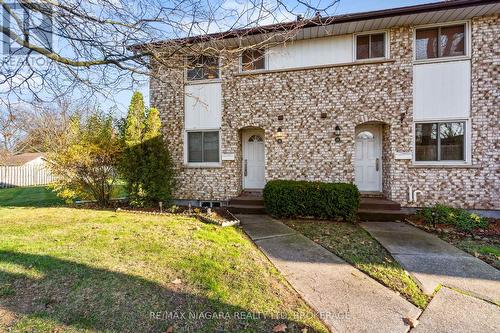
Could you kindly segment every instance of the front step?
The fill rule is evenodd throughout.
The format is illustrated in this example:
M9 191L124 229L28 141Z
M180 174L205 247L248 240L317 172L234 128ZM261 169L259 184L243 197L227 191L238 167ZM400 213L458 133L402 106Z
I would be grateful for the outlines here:
M369 191L371 192L362 191L364 192L360 192L361 197L364 198L384 198L384 194L381 192L375 192Z
M262 198L263 194L263 190L261 189L247 189L242 191L239 197L255 197Z
M247 189L242 192L240 196L233 198L229 201L227 209L234 214L266 214L262 194L262 190L257 190Z
M363 194L360 200L360 206L358 210L358 217L360 221L375 221L379 222L386 221L390 222L399 220L400 221L407 217L409 214L409 212L403 209L401 209L401 205L397 202L383 198L384 197L375 196L375 192L373 195L366 196Z
M264 206L241 205L232 205L227 207L227 208L231 213L236 214L266 214L266 211L264 207Z
M260 206L264 206L264 202L262 197L252 196L238 196L240 197L232 198L229 202L229 206L238 205L243 205Z
M360 200L360 205L359 209L364 210L395 210L397 211L401 209L401 205L398 203L394 201L382 198L366 197L362 197Z
M401 221L405 219L410 213L406 211L402 210L385 210L379 209L375 210L371 209L358 209L358 219L361 221L387 222Z

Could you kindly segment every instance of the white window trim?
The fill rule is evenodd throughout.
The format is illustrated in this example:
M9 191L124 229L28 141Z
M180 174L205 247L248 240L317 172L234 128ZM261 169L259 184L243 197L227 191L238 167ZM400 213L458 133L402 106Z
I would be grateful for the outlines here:
M249 70L243 71L242 66L242 58L243 52L240 54L239 59L239 73L255 73L264 72L268 71L268 49L266 48L261 48L261 49L264 53L264 67L263 69Z
M222 81L221 62L221 57L217 55L218 61L218 78L212 79L208 79L190 80L187 75L189 62L189 57L197 56L195 55L188 55L184 57L184 78L185 84L190 85L198 84L215 83L220 82Z
M353 58L352 59L354 63L358 63L369 62L373 61L380 60L390 59L390 35L389 30L385 29L381 30L367 31L366 32L356 33L353 34L353 50L352 54ZM359 36L376 34L380 34L381 33L385 34L384 35L385 47L385 53L384 57L371 58L363 59L357 59L357 37Z
M195 129L184 129L184 165L188 167L199 168L214 168L221 167L222 165L221 153L222 149L221 130L220 128L199 128ZM188 162L188 133L191 132L211 132L217 131L219 134L219 162Z
M412 140L412 145L413 149L412 156L412 164L415 166L457 166L472 165L472 145L471 122L471 118L441 118L437 119L429 119L418 121L414 121L413 125ZM465 134L464 138L465 156L465 161L416 161L416 125L420 123L444 123L446 122L465 122Z
M413 27L413 34L412 32L413 41L412 45L413 51L413 64L422 64L444 62L464 60L468 60L471 59L471 41L472 37L470 20L462 20L460 21L453 21L442 23L438 23L422 25L417 26ZM459 56L440 57L436 58L424 59L416 59L416 30L420 29L451 26L460 24L465 24L465 55Z

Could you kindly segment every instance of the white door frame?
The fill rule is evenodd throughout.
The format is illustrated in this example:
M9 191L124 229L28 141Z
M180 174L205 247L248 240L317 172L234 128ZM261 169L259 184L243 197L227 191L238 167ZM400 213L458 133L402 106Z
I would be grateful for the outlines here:
M265 138L264 131L260 129L247 129L242 131L242 185L243 189L263 189L264 187L247 186L246 182L245 169L245 161L247 152L246 149L247 149L246 145L249 139L253 135L257 135L261 136L263 140L264 150L264 166L263 164L264 172L264 186L265 184L265 167L266 163L265 150Z
M356 145L357 135L364 131L368 131L372 133L375 137L375 146L378 151L378 160L379 158L378 165L379 172L378 181L378 189L364 190L360 189L361 192L383 192L383 151L382 124L365 124L356 126L355 131L355 153L357 152ZM354 163L356 163L357 158L355 154L354 160ZM356 184L356 178L355 181Z

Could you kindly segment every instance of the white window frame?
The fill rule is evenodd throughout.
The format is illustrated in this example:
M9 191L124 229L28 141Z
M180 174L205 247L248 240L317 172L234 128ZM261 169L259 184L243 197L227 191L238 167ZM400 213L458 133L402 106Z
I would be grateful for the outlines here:
M242 60L243 52L240 54L239 59L239 73L253 73L264 72L268 70L268 49L266 48L260 48L264 53L264 69L260 69L250 70L243 71L242 67L243 65Z
M412 154L412 164L416 166L455 166L472 165L472 147L471 122L471 118L448 118L446 119L440 118L438 119L428 119L420 121L414 121L413 125L412 142L413 151ZM447 123L451 122L465 122L465 127L464 144L465 150L464 155L465 159L464 161L456 160L432 161L416 161L416 124L435 123Z
M221 135L222 133L220 128L202 128L198 129L184 129L184 165L188 167L199 168L222 167L222 158L221 160L222 155L221 150L222 152L222 144ZM217 131L219 135L219 162L188 162L188 133L193 132L213 132Z
M389 30L385 29L381 30L367 31L366 32L356 33L353 34L353 62L360 63L365 62L369 62L379 60L385 60L390 58L390 34ZM357 37L360 36L377 34L381 34L382 32L384 35L385 53L384 57L371 58L363 59L357 59Z
M202 84L209 83L220 82L222 81L221 62L221 57L217 55L218 63L218 78L210 79L206 79L192 80L187 77L188 67L190 64L189 58L192 57L201 56L199 55L188 55L184 57L184 79L186 84Z
M432 63L464 60L471 59L471 41L472 37L470 20L461 20L459 21L453 21L442 23L438 23L415 26L413 28L413 41L412 45L413 51L413 60L414 64ZM441 57L425 59L416 59L416 33L418 29L434 28L441 27L451 26L456 25L460 25L465 23L465 43L464 48L465 54L460 56L455 56Z

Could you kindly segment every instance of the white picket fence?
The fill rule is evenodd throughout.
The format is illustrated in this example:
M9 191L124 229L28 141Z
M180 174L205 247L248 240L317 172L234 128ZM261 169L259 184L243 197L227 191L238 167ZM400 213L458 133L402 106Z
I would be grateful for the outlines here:
M48 168L43 164L38 165L10 166L0 166L0 188L6 188L20 186L29 186L46 185L53 181L53 177Z

